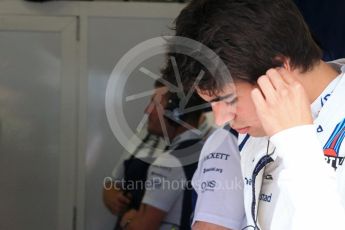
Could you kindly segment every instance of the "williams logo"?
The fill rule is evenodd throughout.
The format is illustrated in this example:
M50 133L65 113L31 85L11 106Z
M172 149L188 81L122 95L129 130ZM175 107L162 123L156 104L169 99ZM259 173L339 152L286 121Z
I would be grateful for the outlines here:
M325 158L328 164L332 164L330 165L336 170L338 166L342 165L344 161L344 157L339 156L339 151L343 140L345 136L345 119L337 125L334 130L328 141L326 143L324 147L324 152Z

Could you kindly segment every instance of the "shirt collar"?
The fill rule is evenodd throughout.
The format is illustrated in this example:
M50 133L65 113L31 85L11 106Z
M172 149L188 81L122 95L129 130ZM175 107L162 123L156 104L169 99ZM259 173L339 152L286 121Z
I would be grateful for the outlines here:
M182 142L189 140L198 139L202 139L200 131L197 129L190 129L176 136L173 140L170 146L170 149L174 149L176 147Z
M311 105L312 115L315 120L317 118L319 113L324 105L327 101L333 92L339 82L344 74L345 70L345 65L338 69L342 71L341 72L326 88L320 95Z

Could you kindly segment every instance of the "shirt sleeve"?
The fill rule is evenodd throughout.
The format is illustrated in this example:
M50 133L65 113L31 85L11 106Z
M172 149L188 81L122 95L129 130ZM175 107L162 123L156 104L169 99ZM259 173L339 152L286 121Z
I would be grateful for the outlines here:
M183 191L186 181L183 169L179 161L174 157L168 154L163 154L165 155L160 157L149 167L147 179L145 186L145 194L142 203L144 203L159 209L163 211L168 212L174 204ZM180 165L180 167L167 167L167 165L173 165L175 166Z
M288 129L280 132L271 137L271 140L276 147L277 154L283 159L283 164L284 168L280 174L278 184L280 190L289 196L286 197L294 208L291 213L292 229L340 229L344 228L344 224L340 220L344 218L345 214L337 188L337 184L335 171L325 163L323 151L322 147L318 139L313 125L306 125Z
M237 138L224 129L219 129L212 134L205 144L202 150L197 170L194 175L193 180L193 186L196 191L198 196L192 225L197 221L201 221L218 225L224 227L234 229L241 229L242 224L245 217L243 198L243 182L240 163L240 157L237 145Z

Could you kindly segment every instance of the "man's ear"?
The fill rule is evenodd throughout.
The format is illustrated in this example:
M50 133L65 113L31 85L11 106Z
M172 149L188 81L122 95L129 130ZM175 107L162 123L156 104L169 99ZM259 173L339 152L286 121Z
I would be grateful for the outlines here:
M290 63L290 59L284 56L280 55L276 57L275 56L275 60L279 61L279 62L283 64L280 67L284 68L290 72L293 70Z
M290 64L290 59L289 58L285 58L284 56L283 63L283 67L290 72L292 72L292 68Z

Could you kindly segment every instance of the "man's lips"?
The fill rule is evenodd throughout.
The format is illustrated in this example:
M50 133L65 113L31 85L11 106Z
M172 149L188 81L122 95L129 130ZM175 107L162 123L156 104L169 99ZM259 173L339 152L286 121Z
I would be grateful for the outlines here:
M242 128L232 128L235 129L238 133L242 134L246 134L248 132L249 128L250 127L244 127Z

